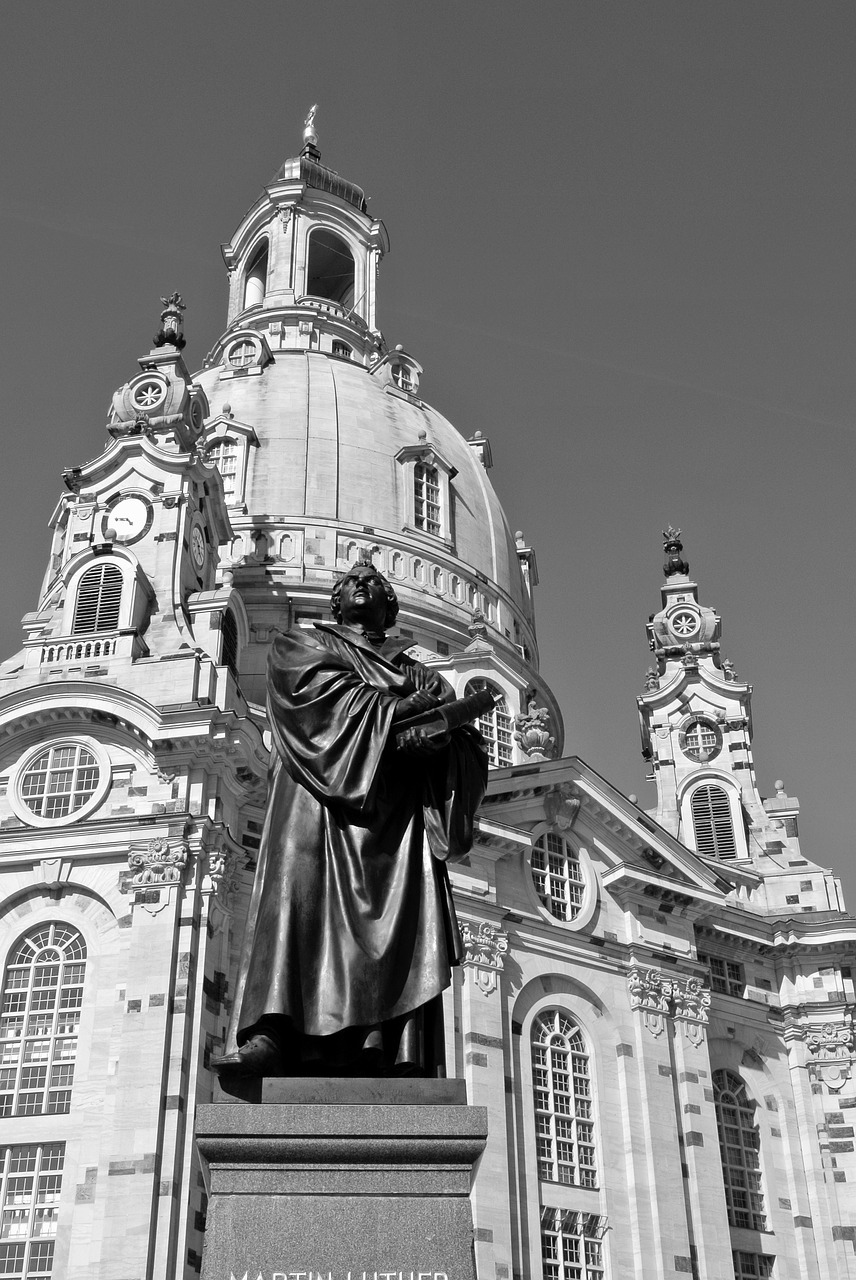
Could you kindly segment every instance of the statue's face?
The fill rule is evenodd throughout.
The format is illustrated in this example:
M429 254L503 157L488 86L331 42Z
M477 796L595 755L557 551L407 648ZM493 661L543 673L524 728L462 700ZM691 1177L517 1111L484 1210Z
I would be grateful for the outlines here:
M371 565L362 565L351 570L342 581L339 605L343 622L347 625L358 624L370 630L383 630L386 618L388 601L384 579Z

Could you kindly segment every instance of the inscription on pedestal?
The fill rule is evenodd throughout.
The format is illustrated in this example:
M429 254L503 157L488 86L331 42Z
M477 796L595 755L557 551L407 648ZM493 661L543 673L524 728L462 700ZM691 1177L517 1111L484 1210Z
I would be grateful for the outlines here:
M395 1270L390 1271L372 1270L350 1270L344 1271L324 1270L276 1270L266 1274L260 1270L257 1274L251 1269L238 1276L231 1270L228 1280L449 1280L449 1276L445 1271Z

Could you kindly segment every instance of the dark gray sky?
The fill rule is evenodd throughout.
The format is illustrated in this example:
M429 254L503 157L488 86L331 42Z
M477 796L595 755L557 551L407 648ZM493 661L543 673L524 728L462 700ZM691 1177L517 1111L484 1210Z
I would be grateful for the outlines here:
M111 391L134 372L157 327L160 294L179 288L187 300L188 363L197 368L225 323L225 275L218 247L283 159L299 149L303 115L315 101L323 161L364 186L391 233L392 251L381 270L380 323L390 343L402 342L425 366L423 394L466 435L480 428L493 443L494 481L511 519L538 551L541 664L565 711L567 747L648 807L655 801L641 761L634 700L649 662L643 624L660 603L662 527L678 523L703 600L723 614L724 652L754 685L755 756L764 795L779 777L801 798L804 853L841 874L856 909L853 651L856 623L852 583L855 386L856 6L784 0L516 3L179 3L9 2L4 7L0 62L4 329L0 389L5 448L0 507L4 601L0 653L18 649L20 616L35 605L48 551L46 522L61 491L60 470L101 452Z

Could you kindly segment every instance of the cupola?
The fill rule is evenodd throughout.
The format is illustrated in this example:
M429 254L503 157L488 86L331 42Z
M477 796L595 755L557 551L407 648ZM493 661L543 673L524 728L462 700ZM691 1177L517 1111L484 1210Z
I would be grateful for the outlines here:
M319 351L365 363L375 362L384 350L376 319L376 283L378 264L390 245L383 223L369 216L364 191L322 163L313 106L306 119L301 152L283 163L243 219L231 241L221 247L230 278L227 338L235 326L276 334L278 347Z

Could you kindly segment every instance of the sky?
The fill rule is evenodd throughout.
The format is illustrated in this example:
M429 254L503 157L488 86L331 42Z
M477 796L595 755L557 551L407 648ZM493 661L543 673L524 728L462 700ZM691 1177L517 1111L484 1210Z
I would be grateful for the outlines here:
M856 244L852 222L856 196L856 5L772 0L445 3L437 0L202 3L6 0L0 68L4 337L0 350L2 588L0 655L20 648L20 617L35 606L49 551L48 519L62 491L60 472L102 452L111 393L134 373L158 326L160 295L180 289L186 301L187 364L197 368L225 325L226 277L219 249L283 159L299 150L304 114L314 102L323 161L363 187L390 232L391 251L381 267L378 320L390 345L401 343L425 368L420 392L467 437L480 429L492 442L494 481L511 523L537 551L540 666L563 707L566 747L647 808L657 799L642 760L635 704L650 662L644 623L660 605L663 528L679 525L701 601L722 613L723 653L754 686L755 761L762 795L780 778L800 801L803 854L838 873L856 912L854 745L856 723L853 478L856 461Z

